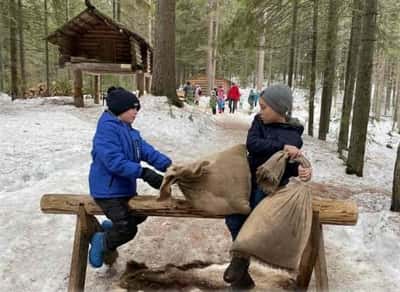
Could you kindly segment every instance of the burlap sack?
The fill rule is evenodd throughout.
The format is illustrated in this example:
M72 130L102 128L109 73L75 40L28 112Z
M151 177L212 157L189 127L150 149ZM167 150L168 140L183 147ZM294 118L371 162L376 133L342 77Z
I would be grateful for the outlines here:
M248 256L253 256L270 265L291 270L297 270L303 253L310 235L312 220L312 201L311 192L306 182L294 185L290 185L282 188L270 195L260 202L247 219L240 231L231 249L232 252ZM276 169L278 166L282 168L281 159L274 158L277 164L275 167L271 167L270 177L276 178L276 174L283 173L282 169ZM308 161L301 157L299 161L305 167L309 166ZM268 166L272 166L270 162Z
M214 215L225 215L237 213L246 214L250 212L249 200L251 185L251 176L247 158L247 151L245 145L237 145L226 150L204 158L195 162L183 165L174 165L169 168L166 173L160 191L160 200L168 199L171 195L171 185L177 183L181 191L194 208L202 210Z
M256 172L257 184L265 193L272 193L278 189L281 180L285 170L289 156L286 151L280 151L276 153L262 165L258 167ZM295 160L305 167L311 167L310 163L303 155Z

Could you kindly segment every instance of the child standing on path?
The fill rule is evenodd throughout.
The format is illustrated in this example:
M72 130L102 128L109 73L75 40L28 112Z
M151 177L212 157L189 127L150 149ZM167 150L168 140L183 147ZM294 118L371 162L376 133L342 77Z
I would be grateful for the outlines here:
M223 113L224 112L225 104L225 94L223 86L220 85L218 88L217 93L218 111L219 113Z
M215 87L211 92L209 103L210 107L212 110L213 115L217 114L216 113L217 99L217 90Z

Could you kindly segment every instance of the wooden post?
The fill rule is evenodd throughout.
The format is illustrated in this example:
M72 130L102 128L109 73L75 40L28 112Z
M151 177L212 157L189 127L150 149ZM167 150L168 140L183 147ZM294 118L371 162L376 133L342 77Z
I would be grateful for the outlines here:
M323 227L324 226L320 225L320 236L318 249L318 253L315 266L315 270L316 290L318 292L329 292L328 280L327 267L325 255L324 243L323 234Z
M139 70L136 74L136 80L137 88L139 91L139 96L143 96L144 95L145 83L144 72L140 71Z
M311 278L313 269L315 265L317 257L319 244L320 234L320 227L319 212L313 212L312 226L309 240L307 245L305 249L300 263L299 270L296 281L298 290L302 291L306 291L309 285Z
M150 93L151 89L151 76L146 76L145 79L145 89L148 94Z
M94 90L95 88L94 97L94 102L95 104L99 104L100 96L100 77L99 75L95 75L94 78Z
M100 226L95 217L86 213L85 209L83 204L79 206L79 210L77 215L77 219L75 233L72 256L71 262L70 275L68 287L69 292L83 291L84 289L86 272L89 243L91 237L95 231L100 229Z
M77 68L73 69L73 73L74 91L74 103L76 107L83 107L84 105L84 103L82 91L82 70L80 69L75 69Z

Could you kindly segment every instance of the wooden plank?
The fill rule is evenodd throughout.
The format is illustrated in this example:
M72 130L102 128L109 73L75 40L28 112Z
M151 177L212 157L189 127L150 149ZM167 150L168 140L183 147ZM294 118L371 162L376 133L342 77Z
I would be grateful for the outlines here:
M314 268L318 252L319 241L320 235L320 225L319 216L318 212L313 212L312 226L309 240L307 245L304 251L299 267L299 271L296 280L296 285L298 289L302 291L306 291L309 285L311 279L313 268Z
M316 261L315 269L316 291L319 292L329 292L328 278L326 261L324 244L323 231L323 227L321 224L320 229L320 236L318 248L318 253Z
M75 63L69 64L74 68L76 68L86 72L99 73L97 74L106 73L127 74L132 74L133 72L131 65L132 64L116 63L95 63L85 62L81 62L79 63Z
M83 291L84 290L87 262L88 251L90 239L93 233L100 228L98 223L95 217L87 214L83 205L80 205L78 208L77 218L73 248L70 271L70 275L68 287L68 292Z
M218 215L211 215L201 210L195 209L184 199L174 199L163 201L158 201L156 196L137 196L130 200L129 204L131 208L140 215L153 216L176 217L209 218L224 218L224 216ZM313 211L319 212L319 219L322 224L347 225L355 225L357 221L358 212L356 203L354 201L334 200L318 198L313 198ZM80 204L84 204L87 214L99 215L103 214L101 210L89 195L53 194L44 194L41 199L41 209L44 213L63 214L76 214Z

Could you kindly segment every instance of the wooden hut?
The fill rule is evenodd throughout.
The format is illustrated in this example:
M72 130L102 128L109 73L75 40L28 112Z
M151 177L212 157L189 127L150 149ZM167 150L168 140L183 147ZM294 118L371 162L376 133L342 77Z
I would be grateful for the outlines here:
M208 88L208 82L207 75L205 74L202 74L194 76L188 80L194 87L194 85L198 85L201 87L203 95L210 95L210 91ZM215 87L223 86L223 87L226 93L228 91L230 87L232 82L230 80L220 77L216 77L215 80Z
M99 87L99 76L102 74L135 74L138 88L142 95L145 88L149 92L151 85L151 79L153 50L145 39L103 14L92 5L87 4L87 8L48 36L47 41L59 47L59 65L62 67L66 65L69 66L73 73L74 83L74 97L75 105L80 107L84 105L82 93L82 72L95 75L96 99L98 103Z

